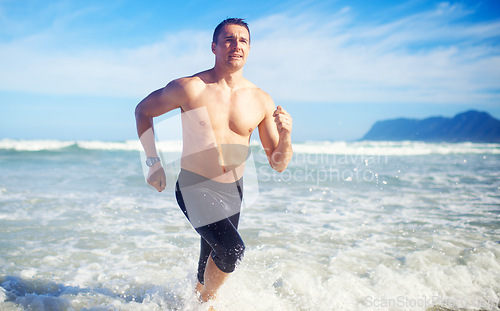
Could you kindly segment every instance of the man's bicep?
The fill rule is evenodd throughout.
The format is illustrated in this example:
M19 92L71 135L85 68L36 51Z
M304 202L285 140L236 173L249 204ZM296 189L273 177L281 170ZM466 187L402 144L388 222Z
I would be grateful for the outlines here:
M184 96L183 91L176 81L172 81L166 86L151 93L140 103L138 107L143 115L150 117L156 117L175 109L179 108Z

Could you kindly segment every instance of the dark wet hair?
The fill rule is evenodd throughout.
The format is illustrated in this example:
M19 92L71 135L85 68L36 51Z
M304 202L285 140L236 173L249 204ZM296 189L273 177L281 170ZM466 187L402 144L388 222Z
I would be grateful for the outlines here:
M218 37L222 29L225 25L237 25L242 26L246 28L249 34L249 40L250 38L250 32L248 24L241 18L228 18L224 20L215 28L213 36L213 43L217 43Z

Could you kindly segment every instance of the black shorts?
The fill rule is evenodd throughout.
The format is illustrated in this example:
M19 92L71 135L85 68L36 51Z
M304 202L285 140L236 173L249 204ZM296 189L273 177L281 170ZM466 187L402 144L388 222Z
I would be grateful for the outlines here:
M204 273L207 260L210 255L219 269L224 272L229 273L234 271L237 264L243 256L245 246L237 230L241 208L243 192L243 183L242 179L232 183L220 183L195 173L182 169L176 184L176 198L179 205L184 214L201 237L201 246L198 267L198 280L204 285Z

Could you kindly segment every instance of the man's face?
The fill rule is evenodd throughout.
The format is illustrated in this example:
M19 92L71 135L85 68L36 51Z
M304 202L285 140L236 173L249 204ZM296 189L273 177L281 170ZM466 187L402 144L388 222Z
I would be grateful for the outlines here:
M233 71L241 69L245 64L250 48L250 40L248 31L245 27L237 25L225 25L219 34L217 43L212 43L212 50L216 57L216 63L222 65L227 69Z

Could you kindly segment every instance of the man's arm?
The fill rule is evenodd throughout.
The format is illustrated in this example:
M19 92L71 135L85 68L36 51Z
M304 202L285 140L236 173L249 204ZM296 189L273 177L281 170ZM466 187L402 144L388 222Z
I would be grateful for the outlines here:
M178 82L178 80L174 80L165 87L157 90L151 93L138 104L135 110L136 123L138 135L147 157L158 157L157 153L154 134L153 118L161 115L179 107L184 99L185 95L181 86ZM147 182L159 191L165 190L166 182L165 173L159 161L150 167Z
M279 172L284 171L292 157L293 153L292 147L291 134L293 121L289 113L280 106L279 106L274 111L274 104L271 99L266 106L266 112L264 120L259 125L259 133L260 139L272 168Z

